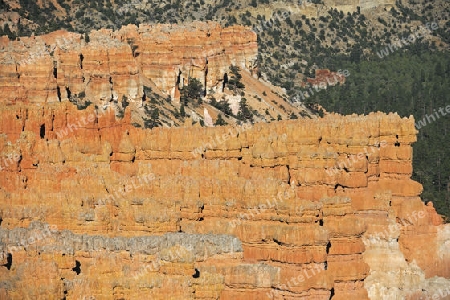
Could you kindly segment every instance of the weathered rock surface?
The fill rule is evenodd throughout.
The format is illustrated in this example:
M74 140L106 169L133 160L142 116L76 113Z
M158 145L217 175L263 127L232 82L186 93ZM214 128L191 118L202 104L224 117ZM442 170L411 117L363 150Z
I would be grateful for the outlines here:
M358 7L363 11L372 9L377 8L382 8L389 9L395 6L396 1L390 0L324 0L324 5L328 7L337 7L345 13L357 11Z
M307 78L307 83L313 87L327 88L329 86L334 86L338 84L342 84L345 83L345 75L340 73L334 72L329 71L331 70L325 69L316 69L315 72L315 78Z
M124 298L181 299L326 299L332 298L384 299L391 297L414 299L438 293L450 284L450 231L431 205L425 205L420 199L421 185L411 180L412 144L416 139L414 120L374 112L368 116L330 116L315 120L296 120L250 126L206 128L198 127L144 130L131 126L129 114L117 121L112 110L97 111L91 106L79 112L70 102L48 104L38 109L24 105L2 106L0 120L0 227L2 261L0 265L0 299L78 299L83 296L98 299Z
M316 117L302 104L291 105L285 94L269 83L258 79L256 34L249 27L235 26L224 28L213 22L195 22L183 25L127 25L117 31L102 29L84 35L61 30L40 36L25 37L12 41L5 36L0 38L0 92L3 96L2 103L9 105L26 103L40 106L51 103L72 102L82 109L90 105L99 108L112 107L119 119L129 110L135 126L146 127L164 126L170 127L183 125L185 119L181 116L180 91L193 78L198 79L204 89L199 99L191 100L184 109L191 121L212 126L220 116L229 124L236 124L240 102L244 94L254 122L268 122L279 119L289 119L293 114L299 117ZM239 66L245 88L235 93L227 86L231 65ZM235 115L229 117L211 104L211 97L219 101L229 101Z
M148 25L142 24L138 27L130 24L118 31L106 30L92 31L89 35L90 40L87 44L81 34L58 31L43 36L23 37L18 41L9 41L6 36L0 39L0 92L4 97L5 103L14 103L18 101L41 103L63 101L77 95L96 103L113 99L121 101L123 97L135 101L141 100L144 94L143 86L147 85L146 80L152 81L160 90L174 98L179 97L179 89L188 83L189 78L197 78L204 84L205 91L221 89L230 65L234 64L246 70L253 70L257 54L257 35L248 28L241 26L222 28L216 23L195 22L187 25Z

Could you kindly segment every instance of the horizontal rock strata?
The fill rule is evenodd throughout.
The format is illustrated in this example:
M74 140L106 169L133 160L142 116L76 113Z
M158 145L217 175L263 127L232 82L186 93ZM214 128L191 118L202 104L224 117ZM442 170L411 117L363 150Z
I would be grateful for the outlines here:
M160 90L175 99L179 99L179 89L188 84L189 78L196 78L204 85L206 93L211 89L221 91L230 66L235 65L248 70L253 70L257 54L257 36L251 29L241 26L222 28L216 23L195 22L187 25L148 25L142 24L138 27L129 24L118 31L104 29L88 33L89 41L82 34L59 31L42 36L22 37L17 41L11 41L5 36L0 39L0 92L3 96L2 101L10 104L20 102L42 103L66 101L70 99L79 100L88 100L96 104L113 100L121 102L123 98L134 101L142 100L144 93L144 86L156 85Z
M422 185L410 179L412 172L412 143L416 141L414 119L376 113L365 116L329 116L315 120L294 120L249 126L206 128L198 127L144 130L131 126L129 115L116 122L113 112L96 112L92 106L81 112L69 103L48 105L36 111L22 105L2 108L0 120L0 188L0 223L2 249L0 299L44 298L49 299L78 299L82 296L104 299L122 298L181 299L327 299L377 299L396 298L417 299L438 293L450 283L449 225L444 225L432 206L421 201ZM154 242L150 252L134 248L134 240L138 246Z

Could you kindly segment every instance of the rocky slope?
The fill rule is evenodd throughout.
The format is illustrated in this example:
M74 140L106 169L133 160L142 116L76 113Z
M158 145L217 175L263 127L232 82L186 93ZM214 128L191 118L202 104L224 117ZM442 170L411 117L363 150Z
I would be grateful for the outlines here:
M287 119L293 114L300 116L313 116L305 108L293 106L283 98L281 90L257 78L257 68L254 63L257 56L256 34L248 28L241 26L222 28L216 23L195 22L188 25L179 26L175 25L129 25L118 31L106 30L93 31L84 35L60 30L43 36L23 37L16 41L11 41L5 36L0 39L0 92L4 97L4 103L8 105L20 102L39 104L70 101L82 109L91 104L98 108L112 106L120 118L127 108L133 112L134 123L143 126L146 111L158 109L161 114L162 126L175 126L183 124L184 118L177 115L180 108L180 90L188 85L192 78L198 79L202 86L201 105L195 100L185 108L193 121L203 121L210 116L214 122L220 112L208 103L209 96L235 104L234 115L239 109L240 100L245 96L255 118L255 122L275 120L279 115L281 119ZM248 88L236 93L229 90L227 83L231 79L230 66L238 66L243 74L243 82ZM229 115L225 119L230 123L235 123L236 119Z
M132 126L131 113L126 111L123 119L116 120L112 107L99 114L92 105L81 111L69 102L54 102L39 108L19 103L1 108L0 177L0 299L137 299L331 299L417 299L446 294L450 281L450 231L429 202L426 206L420 199L422 186L410 179L412 168L412 143L417 140L414 120L379 113L366 116L330 116L314 120L295 120L241 127L189 128L157 128L146 130Z

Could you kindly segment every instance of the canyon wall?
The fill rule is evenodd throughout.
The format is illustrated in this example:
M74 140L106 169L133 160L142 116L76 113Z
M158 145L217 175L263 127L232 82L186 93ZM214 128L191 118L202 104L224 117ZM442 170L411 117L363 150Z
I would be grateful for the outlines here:
M0 39L0 92L5 103L29 102L38 103L60 102L72 98L83 98L97 104L114 100L122 101L123 97L133 100L143 99L144 91L143 87L155 85L163 92L175 99L179 99L179 89L188 83L189 78L198 78L202 83L207 93L210 89L221 90L229 72L229 66L233 64L245 69L253 70L253 64L257 56L257 36L251 29L241 26L222 28L215 22L195 22L187 25L149 25L141 24L139 28L134 25L123 26L119 32L105 29L90 32L87 38L80 34L60 31L41 36L23 37L16 41L11 41L5 36Z
M117 121L110 107L100 113L92 106L80 111L68 101L39 107L21 104L1 106L0 123L0 299L331 299L421 299L435 295L444 300L450 283L450 230L429 202L426 206L420 199L422 185L410 179L412 172L412 144L417 140L414 119L372 112L369 116L345 116L331 115L316 120L293 120L236 127L197 127L140 129L130 125L130 112Z

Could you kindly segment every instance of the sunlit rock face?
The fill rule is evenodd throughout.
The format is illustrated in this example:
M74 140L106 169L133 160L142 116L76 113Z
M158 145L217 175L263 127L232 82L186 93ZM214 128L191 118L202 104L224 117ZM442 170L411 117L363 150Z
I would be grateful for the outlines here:
M189 78L196 78L203 84L206 93L210 90L221 90L228 75L230 65L236 65L244 69L253 70L257 54L257 36L251 29L241 26L234 26L223 28L215 22L206 23L195 22L187 25L129 25L117 31L103 29L90 32L88 41L82 34L59 31L36 37L21 37L19 41L10 41L6 37L0 38L0 91L6 103L15 103L19 101L42 103L66 101L71 97L83 97L96 104L113 100L122 101L123 96L134 101L140 99L144 96L143 87L153 83L163 92L175 99L179 99L179 89L188 84Z
M450 282L449 225L444 225L430 202L426 206L420 199L422 185L410 179L412 172L412 143L417 140L413 120L374 112L367 116L343 116L331 115L315 120L292 120L250 126L203 128L199 127L142 129L133 127L129 113L117 120L112 109L97 111L92 105L81 111L69 102L44 104L41 108L23 103L0 106L0 259L0 299L81 299L145 298L150 299L297 299L344 299L418 299L444 293Z
M351 12L357 12L358 8L362 11L379 8L385 8L389 9L395 6L395 0L324 0L323 2L325 6L332 7L338 9L338 11L343 11L344 13Z

